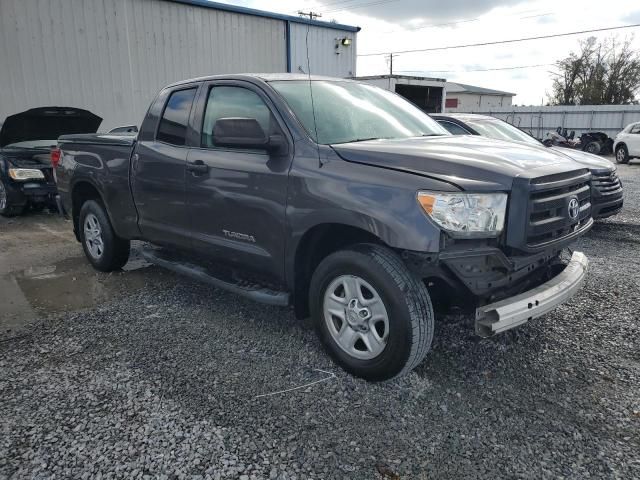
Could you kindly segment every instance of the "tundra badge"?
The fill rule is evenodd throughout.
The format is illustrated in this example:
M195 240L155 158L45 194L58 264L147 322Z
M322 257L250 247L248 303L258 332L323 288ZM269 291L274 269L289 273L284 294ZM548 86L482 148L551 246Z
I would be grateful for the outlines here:
M246 234L235 232L230 231L225 229L223 229L223 233L227 238L231 238L250 242L255 243L256 241L254 237L254 236Z

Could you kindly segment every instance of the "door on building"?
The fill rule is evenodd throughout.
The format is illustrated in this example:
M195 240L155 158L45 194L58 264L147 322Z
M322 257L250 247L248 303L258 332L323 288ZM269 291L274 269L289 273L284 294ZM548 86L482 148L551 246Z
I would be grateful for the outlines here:
M419 108L428 113L442 113L443 88L439 87L419 85L396 84L395 89L397 93L413 103Z

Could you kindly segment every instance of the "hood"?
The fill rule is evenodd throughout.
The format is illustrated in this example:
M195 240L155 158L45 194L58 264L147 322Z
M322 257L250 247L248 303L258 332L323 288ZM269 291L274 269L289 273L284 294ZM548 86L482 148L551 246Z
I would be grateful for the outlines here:
M558 153L566 156L577 162L582 166L584 166L596 171L610 171L614 170L614 166L612 162L593 154L579 150L559 147L550 147L550 149Z
M88 111L71 107L41 107L31 109L14 115L8 116L0 129L0 148L15 143L33 140L56 140L60 135L79 133L95 133L103 119Z
M514 177L523 177L530 178L564 172L583 168L565 155L560 155L550 148L491 139L478 136L447 136L367 141L331 145L337 154L345 160L414 173L447 182L464 190L478 191L497 190L510 190Z

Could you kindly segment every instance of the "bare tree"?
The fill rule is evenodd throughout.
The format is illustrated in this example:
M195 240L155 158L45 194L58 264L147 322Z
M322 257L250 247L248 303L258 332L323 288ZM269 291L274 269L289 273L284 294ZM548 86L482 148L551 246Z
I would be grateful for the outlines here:
M591 37L580 43L580 52L572 52L568 57L555 63L559 72L554 73L552 92L549 96L549 103L557 105L578 105L625 104L636 103L636 96L640 90L640 55L631 47L631 39L626 39L621 43L615 38L611 38L599 43L595 37Z

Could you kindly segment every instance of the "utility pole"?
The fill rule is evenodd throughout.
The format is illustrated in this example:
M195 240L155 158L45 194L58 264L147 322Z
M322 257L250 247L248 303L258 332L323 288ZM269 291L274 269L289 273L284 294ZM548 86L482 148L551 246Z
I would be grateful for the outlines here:
M312 11L306 12L305 12L301 10L297 12L299 16L308 17L311 21L323 16L320 14Z
M393 75L393 62L394 56L398 57L398 54L390 53L387 57L387 58L389 61L389 68L390 66L389 73L391 75Z

